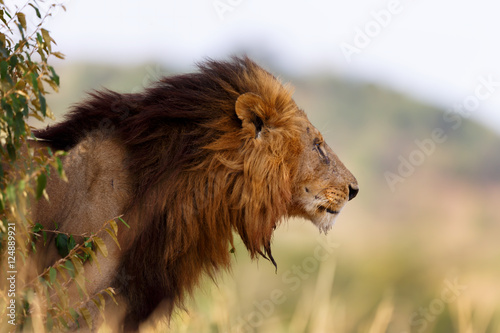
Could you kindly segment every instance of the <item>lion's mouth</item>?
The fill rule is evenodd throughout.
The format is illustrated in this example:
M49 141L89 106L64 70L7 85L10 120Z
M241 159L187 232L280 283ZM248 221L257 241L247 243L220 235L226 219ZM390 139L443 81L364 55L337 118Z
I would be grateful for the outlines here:
M339 212L335 210L333 210L324 206L320 206L319 205L318 210L324 212L322 211L326 211L326 213L333 214L338 214Z

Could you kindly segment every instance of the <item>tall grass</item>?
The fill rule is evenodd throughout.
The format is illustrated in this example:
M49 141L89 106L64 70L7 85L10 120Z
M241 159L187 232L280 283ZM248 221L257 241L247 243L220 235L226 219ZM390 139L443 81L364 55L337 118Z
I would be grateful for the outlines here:
M418 274L406 276L404 280L384 280L385 287L381 288L379 278L362 275L372 260L381 261L377 255L365 253L366 258L360 259L352 254L351 244L343 244L326 260L319 263L316 271L307 274L294 291L282 276L294 265L299 264L313 252L317 243L314 230L305 224L285 227L276 236L275 252L284 262L276 275L268 263L263 260L252 262L247 258L244 248L238 246L233 272L229 274L223 274L216 285L207 280L188 303L187 312L181 311L176 314L170 324L166 322L150 323L142 327L142 332L233 332L312 333L329 332L397 333L424 332L491 333L500 331L497 303L484 301L484 290L474 288L474 274L458 278L457 283L468 288L450 302L441 300L443 292L454 279L447 277L431 279L419 285L420 290L407 291L407 286L421 283ZM287 301L275 305L272 311L259 310L259 305L270 299L274 290L282 290ZM344 270L351 271L352 266L359 268L350 276L351 282L346 284ZM398 266L390 267L383 263L378 267L382 271L398 270ZM400 268L404 270L419 263L409 255L410 263ZM419 315L421 308L430 312L426 315ZM357 289L358 282L366 284ZM407 295L420 295L413 299ZM260 312L261 317L251 315ZM281 256L288 253L287 259ZM308 240L305 235L312 236Z

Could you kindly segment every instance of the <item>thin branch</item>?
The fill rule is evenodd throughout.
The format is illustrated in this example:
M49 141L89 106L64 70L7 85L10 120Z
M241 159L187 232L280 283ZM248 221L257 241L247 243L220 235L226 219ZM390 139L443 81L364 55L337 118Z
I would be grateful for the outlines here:
M90 236L84 243L79 244L69 251L68 255L62 258L57 261L52 265L48 267L40 274L27 284L25 286L30 286L34 284L39 278L44 276L49 272L51 268L55 268L61 266L65 262L71 259L72 256L76 254L76 252L83 248L85 245L85 243L91 243L96 236L105 230L107 225L111 223L111 221L115 221L124 215L120 215L105 222L99 230L92 234Z

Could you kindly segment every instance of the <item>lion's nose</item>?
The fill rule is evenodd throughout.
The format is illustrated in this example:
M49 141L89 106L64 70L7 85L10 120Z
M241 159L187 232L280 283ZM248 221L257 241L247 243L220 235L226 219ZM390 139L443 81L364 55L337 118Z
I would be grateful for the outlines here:
M359 189L358 185L353 183L349 185L349 201L356 197L359 191Z

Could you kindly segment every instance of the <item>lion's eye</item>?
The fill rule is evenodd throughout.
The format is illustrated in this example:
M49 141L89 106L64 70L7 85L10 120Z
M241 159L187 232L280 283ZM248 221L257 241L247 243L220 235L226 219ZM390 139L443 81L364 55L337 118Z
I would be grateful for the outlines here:
M328 156L326 155L321 146L323 142L319 139L317 138L315 139L314 140L314 148L319 154L321 158L325 164L330 164L330 160Z

